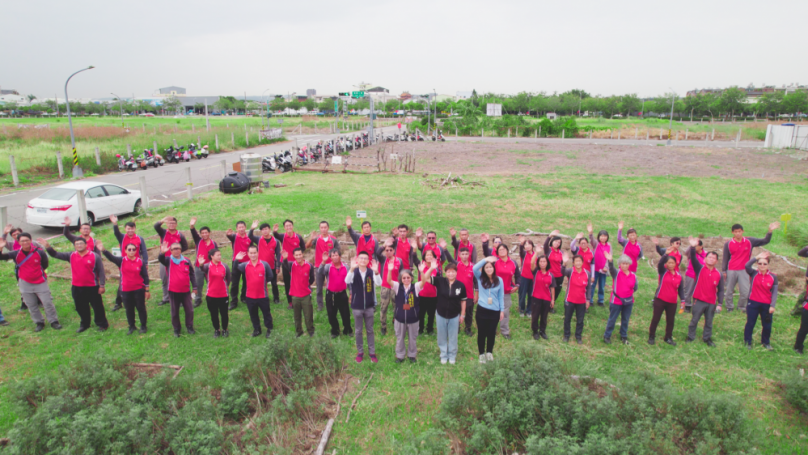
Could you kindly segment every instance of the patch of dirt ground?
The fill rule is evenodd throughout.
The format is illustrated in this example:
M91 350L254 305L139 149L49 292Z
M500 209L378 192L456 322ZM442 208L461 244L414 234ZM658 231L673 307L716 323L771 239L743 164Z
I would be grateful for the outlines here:
M808 153L788 151L778 152L755 148L728 148L706 147L702 145L668 147L624 144L518 143L470 141L428 142L385 143L350 152L347 169L364 172L377 171L377 150L400 155L414 152L416 157L415 173L442 173L492 175L498 174L575 172L633 176L655 176L670 175L700 177L751 178L777 182L792 181L794 177L808 176ZM321 164L305 166L304 169L323 169ZM331 170L343 170L343 165L329 165ZM388 157L387 170L392 168Z

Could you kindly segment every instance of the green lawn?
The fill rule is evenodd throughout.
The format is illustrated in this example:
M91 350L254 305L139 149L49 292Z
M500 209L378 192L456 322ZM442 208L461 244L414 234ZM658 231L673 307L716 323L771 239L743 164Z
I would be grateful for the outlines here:
M217 193L139 218L140 231L151 234L151 223L168 213L177 217L185 229L191 216L199 216L199 223L220 231L234 227L235 220L262 220L274 223L291 217L302 234L313 231L321 219L329 220L336 231L355 210L366 210L376 232L385 232L402 222L436 231L447 240L449 227L467 227L473 232L510 234L527 229L544 232L557 228L569 235L583 230L590 220L596 229L608 229L615 239L617 222L621 218L644 234L726 236L731 223L742 222L750 236L763 235L769 223L785 212L799 215L808 209L804 185L728 180L716 178L638 177L568 174L484 178L486 188L431 191L414 176L299 173L276 176L271 180L289 185L263 194L226 196ZM736 395L745 402L749 417L759 424L763 453L806 453L808 440L804 439L806 419L784 402L777 384L782 373L807 366L808 362L790 350L800 321L787 316L794 297L782 296L774 322L771 353L758 348L749 353L741 344L745 318L739 312L720 314L715 321L715 350L700 343L684 344L688 318L678 314L674 337L680 344L674 348L661 343L653 347L645 344L657 274L644 263L639 270L640 288L629 331L632 346L604 345L601 340L608 310L595 307L588 313L583 346L561 344L562 315L551 315L547 341L539 344L568 362L577 371L615 383L637 371L648 371L670 379L677 388ZM232 314L230 339L213 341L206 306L196 310L196 336L173 339L167 307L156 307L159 295L151 295L149 334L126 336L123 312L110 314L114 329L106 333L73 334L78 324L66 281L53 280L51 286L65 331L47 330L34 335L28 314L15 311L19 304L11 265L1 264L0 282L9 292L0 297L0 304L12 325L0 329L0 437L8 431L16 417L7 400L8 382L44 373L97 351L126 352L143 361L184 365L188 374L214 371L220 382L246 344L266 342L249 338L249 318L243 304ZM379 364L352 362L355 351L352 336L336 339L349 373L362 380L357 392L373 371L375 376L351 416L350 424L343 423L353 395L345 397L341 414L335 426L327 453L396 453L397 444L430 428L447 384L474 382L477 371L476 337L461 336L457 366L440 366L435 337L419 337L419 362L415 365L393 363L394 337L381 337L376 329ZM528 320L516 316L512 315L512 342L497 338L495 357L512 352L519 343L533 343ZM285 304L272 307L277 331L293 331L292 316ZM798 249L786 243L779 230L767 249L794 258ZM328 326L324 312L315 313L317 336L327 336ZM109 224L93 228L108 246L113 244ZM52 271L63 268L63 263L54 263ZM56 248L66 250L64 241ZM759 323L754 338L759 339Z

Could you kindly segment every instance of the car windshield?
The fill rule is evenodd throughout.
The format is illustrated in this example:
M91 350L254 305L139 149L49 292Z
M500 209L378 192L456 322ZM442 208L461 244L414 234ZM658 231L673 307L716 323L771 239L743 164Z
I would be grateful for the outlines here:
M77 194L75 189L61 188L52 188L40 196L39 195L39 199L66 201L70 199Z

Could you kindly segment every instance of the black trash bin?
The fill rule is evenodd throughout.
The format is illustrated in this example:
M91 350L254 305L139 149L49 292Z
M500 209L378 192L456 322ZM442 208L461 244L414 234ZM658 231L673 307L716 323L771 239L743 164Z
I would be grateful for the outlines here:
M250 180L245 174L238 172L230 172L220 181L219 188L221 192L231 194L244 192L249 190L250 186Z

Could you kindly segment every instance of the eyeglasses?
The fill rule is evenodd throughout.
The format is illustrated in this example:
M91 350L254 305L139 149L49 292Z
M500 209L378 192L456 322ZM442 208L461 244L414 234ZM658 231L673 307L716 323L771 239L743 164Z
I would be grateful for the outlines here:
M384 251L391 252L395 251L391 248L388 248Z
M768 265L768 262L758 262L758 265Z
M127 251L136 251L136 248L127 248L126 252Z
M434 236L428 236L427 239L431 240L435 240L437 238Z
M170 249L173 251L175 250L179 250L182 248L176 247Z

